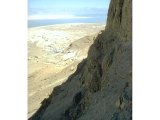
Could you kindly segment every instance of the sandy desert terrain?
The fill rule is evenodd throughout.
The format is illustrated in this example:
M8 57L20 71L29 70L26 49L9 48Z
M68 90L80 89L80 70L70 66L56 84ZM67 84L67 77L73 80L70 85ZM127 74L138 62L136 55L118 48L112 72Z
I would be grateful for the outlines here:
M28 31L28 117L32 116L40 106L43 99L47 98L52 91L54 87L61 84L76 70L77 64L87 57L88 50L98 33L105 28L105 24L83 24L77 23L75 24L68 24L54 25L39 27L29 28Z

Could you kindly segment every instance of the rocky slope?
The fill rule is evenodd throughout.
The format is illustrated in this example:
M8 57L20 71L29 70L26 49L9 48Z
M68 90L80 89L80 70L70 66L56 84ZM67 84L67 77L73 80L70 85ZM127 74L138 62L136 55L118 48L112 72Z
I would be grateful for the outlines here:
M70 24L55 25L45 26L41 27L29 28L28 33L29 33L28 40L28 117L30 117L38 110L40 106L42 101L46 98L48 98L48 96L52 91L54 87L60 85L67 80L68 76L69 76L76 71L77 66L81 61L87 57L88 50L98 33L105 28L105 24L78 23ZM95 29L90 29L90 28L94 28Z
M29 120L131 120L132 118L132 0L111 0L108 16L107 25L105 29L102 33L98 35L94 43L90 48L88 53L88 57L79 64L75 73L70 76L66 82L59 86L55 88L49 98L43 101L40 109Z

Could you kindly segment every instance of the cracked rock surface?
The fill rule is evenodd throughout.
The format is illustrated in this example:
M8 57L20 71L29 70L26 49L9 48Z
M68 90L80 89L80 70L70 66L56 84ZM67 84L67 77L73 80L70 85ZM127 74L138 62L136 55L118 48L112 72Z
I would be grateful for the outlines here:
M40 109L29 120L131 120L132 118L132 0L111 0L110 6L109 8L107 24L105 29L102 33L97 36L90 48L88 54L87 58L78 64L77 69L68 79L66 82L61 85L56 87L50 95L49 98L44 100L42 104Z

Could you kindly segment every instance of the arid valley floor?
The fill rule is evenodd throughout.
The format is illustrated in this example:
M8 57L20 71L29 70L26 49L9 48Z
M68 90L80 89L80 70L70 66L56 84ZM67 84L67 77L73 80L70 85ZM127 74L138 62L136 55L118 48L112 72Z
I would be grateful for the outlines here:
M38 27L30 28L28 30L28 117L31 117L37 110L40 106L42 101L49 96L55 86L62 84L72 73L76 70L77 64L87 57L88 50L91 45L94 41L95 37L105 28L105 24L94 24L90 23L88 24L78 23L76 24L70 24L54 25Z

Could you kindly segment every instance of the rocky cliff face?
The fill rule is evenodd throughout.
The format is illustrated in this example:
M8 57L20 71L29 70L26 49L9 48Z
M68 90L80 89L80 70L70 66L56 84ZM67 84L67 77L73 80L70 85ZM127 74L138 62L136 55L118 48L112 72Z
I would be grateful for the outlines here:
M131 120L132 118L132 0L111 0L106 28L102 33L98 35L94 43L90 48L87 59L83 60L78 66L76 72L69 77L67 81L60 86L56 87L53 91L49 98L43 101L41 107L38 111L30 120Z

